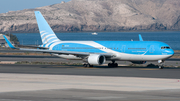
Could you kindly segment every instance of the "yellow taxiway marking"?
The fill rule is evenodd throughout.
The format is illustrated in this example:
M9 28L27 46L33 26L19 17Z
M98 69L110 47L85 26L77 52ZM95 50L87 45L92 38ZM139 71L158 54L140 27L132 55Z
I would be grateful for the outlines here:
M87 67L82 67L70 66L52 66L55 67L71 67L84 69L97 69L99 68Z
M99 68L87 67L74 67L76 68L87 69L97 69Z
M71 66L67 66L63 65L64 66L51 66L54 67L69 67Z
M139 69L142 70L160 70L158 69Z

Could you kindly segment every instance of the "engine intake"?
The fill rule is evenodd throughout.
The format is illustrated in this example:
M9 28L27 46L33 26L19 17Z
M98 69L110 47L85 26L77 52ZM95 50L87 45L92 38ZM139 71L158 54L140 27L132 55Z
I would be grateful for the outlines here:
M95 54L91 54L88 58L88 63L92 65L101 65L105 63L106 59L103 55Z

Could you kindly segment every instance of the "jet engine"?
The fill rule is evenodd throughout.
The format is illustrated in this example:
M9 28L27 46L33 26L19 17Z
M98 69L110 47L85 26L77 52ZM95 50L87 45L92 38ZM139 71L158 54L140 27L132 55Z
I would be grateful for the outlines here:
M106 59L103 55L96 54L92 54L88 57L87 61L89 64L94 65L101 65L105 63Z
M145 61L130 61L134 64L145 64L147 62Z

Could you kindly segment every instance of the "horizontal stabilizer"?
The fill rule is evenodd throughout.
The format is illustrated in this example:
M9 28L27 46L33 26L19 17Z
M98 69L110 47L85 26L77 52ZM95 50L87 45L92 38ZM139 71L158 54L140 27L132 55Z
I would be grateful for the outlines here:
M3 35L4 38L10 48L15 49L16 49L12 44L6 37L7 36Z

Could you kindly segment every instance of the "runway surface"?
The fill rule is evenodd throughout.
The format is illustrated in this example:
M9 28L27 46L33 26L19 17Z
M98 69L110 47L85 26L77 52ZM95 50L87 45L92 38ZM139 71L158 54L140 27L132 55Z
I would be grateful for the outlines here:
M180 68L170 67L172 68L167 67L163 69L159 69L156 67L148 67L150 68L144 66L140 67L124 66L120 66L117 68L109 68L106 66L96 66L93 68L85 68L81 65L77 66L65 65L28 65L6 64L0 64L0 101L63 101L179 101L180 97ZM44 61L42 62L53 61L57 62L62 61L67 63L67 60L55 57L49 56L5 56L1 55L0 61ZM176 65L180 64L179 59L170 59L166 61L166 64L171 65ZM119 62L117 63L124 64L129 64L129 62ZM76 61L68 61L69 62L81 63L81 61Z
M80 60L70 60L64 59L54 56L36 56L20 55L0 55L1 59L0 57L0 61L21 61L36 62L58 62L73 63L84 63ZM180 59L176 58L171 58L166 60L164 65L167 67L180 67ZM133 63L126 61L116 61L118 64L123 65L130 65ZM151 61L153 62L148 62L145 64L143 64L143 66L147 66L149 64L153 64L158 65L158 62L156 61ZM112 61L106 61L106 64L110 63ZM156 68L158 68L157 66Z
M0 101L43 101L41 100L48 101L86 101L153 101L151 100L160 101L179 101L180 97L180 69L174 68L166 68L162 70L155 68L148 68L142 67L138 68L126 67L122 66L117 68L108 68L104 66L100 66L95 68L84 68L81 66L75 66L53 65L10 65L0 64Z
M16 65L10 64L8 65L0 64L0 73L9 73L34 74L38 74L63 75L70 75L95 76L107 76L126 77L137 77L156 78L165 78L180 79L180 68L166 68L162 69L154 68L141 67L135 68L137 67L124 66L120 66L117 68L109 68L106 66L97 66L93 68L85 68L82 66L76 66L58 65Z

